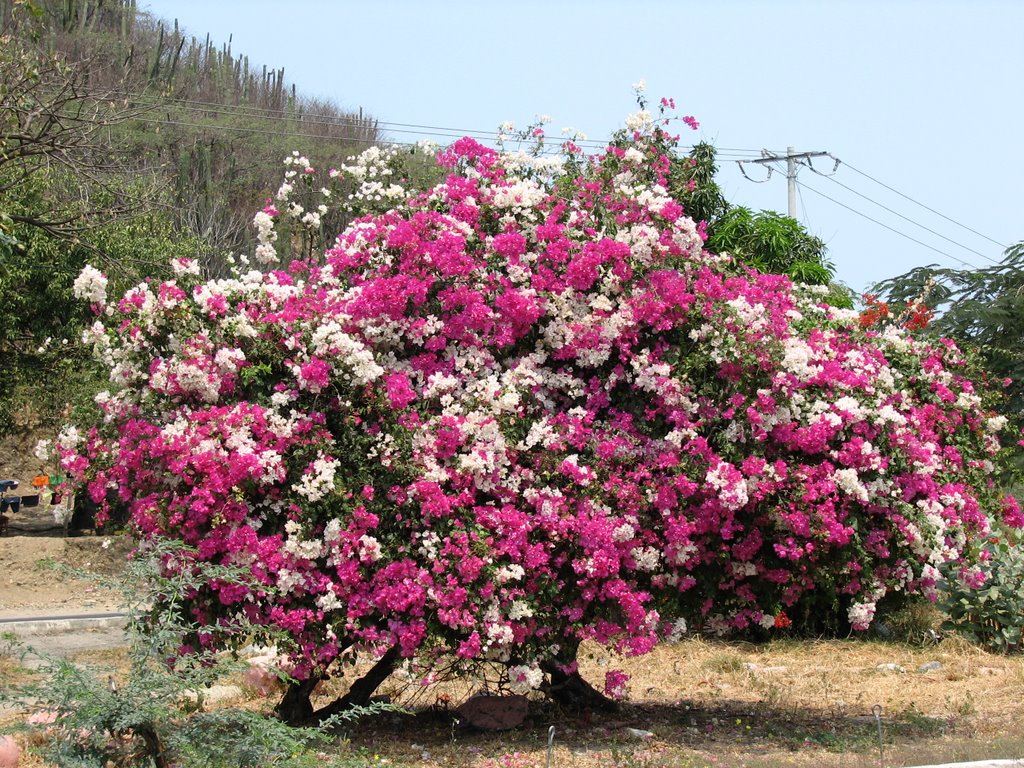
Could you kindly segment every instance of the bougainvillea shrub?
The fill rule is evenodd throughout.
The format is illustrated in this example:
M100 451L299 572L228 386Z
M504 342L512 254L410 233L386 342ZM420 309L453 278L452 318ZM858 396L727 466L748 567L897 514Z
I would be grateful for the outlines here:
M568 141L560 158L502 153L465 138L436 156L445 180L429 189L398 194L369 156L327 176L358 183L348 195L325 188L326 204L372 204L322 255L276 266L278 220L318 225L310 211L288 198L298 183L320 184L309 160L292 157L285 185L257 217L262 271L242 265L233 278L203 282L192 262L176 262L174 280L141 285L108 304L99 274L83 275L79 290L98 310L90 340L112 373L102 424L64 431L58 446L63 464L100 504L126 503L142 537L181 537L209 561L246 566L266 589L213 582L191 596L190 609L203 628L195 642L217 643L236 615L291 634L296 677L318 675L345 653L398 646L403 656L427 662L439 655L504 662L515 690L540 686L543 666L587 638L638 654L694 625L708 631L789 625L786 609L815 592L838 596L854 628L867 628L880 597L893 590L933 594L940 565L954 563L967 583L977 583L979 547L995 515L1019 525L1020 512L988 482L1002 421L989 415L964 357L952 343L930 344L893 325L879 331L782 277L759 274L703 249L702 229L664 189L674 141L661 119L641 110L602 155L587 159ZM624 693L625 679L609 676L608 693Z

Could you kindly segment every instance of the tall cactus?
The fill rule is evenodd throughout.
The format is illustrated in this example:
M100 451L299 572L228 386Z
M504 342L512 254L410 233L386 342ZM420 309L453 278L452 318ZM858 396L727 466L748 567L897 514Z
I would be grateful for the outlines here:
M174 32L175 38L180 40L173 56L167 76L166 81L169 85L173 85L174 80L181 53L185 43L185 37L179 30L178 19L174 20Z
M164 41L164 27L162 21L158 26L158 37L156 46L149 75L150 82L156 82L159 74Z

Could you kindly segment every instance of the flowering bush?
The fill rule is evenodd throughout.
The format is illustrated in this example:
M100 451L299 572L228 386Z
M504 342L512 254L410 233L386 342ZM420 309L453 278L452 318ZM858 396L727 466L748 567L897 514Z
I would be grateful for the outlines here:
M588 160L568 141L561 159L501 153L464 138L437 155L445 180L422 191L369 187L371 156L331 176L358 182L348 207L362 201L380 207L350 224L327 251L266 272L240 268L233 278L202 282L187 260L175 264L175 279L136 287L103 309L88 338L111 371L112 391L99 399L106 418L85 432L67 429L58 444L63 468L83 480L95 502L126 502L143 537L181 537L206 561L245 567L266 590L213 581L191 595L188 608L203 627L194 642L213 645L237 617L291 634L295 676L316 678L345 653L397 645L404 656L498 660L513 669L512 685L536 687L545 663L570 662L577 642L589 638L637 654L689 624L709 630L787 627L786 609L815 591L842 595L853 627L868 627L878 599L892 589L934 593L939 567L953 562L967 583L980 579L975 560L1000 499L988 480L1000 426L971 382L968 362L953 344L920 341L894 325L881 332L862 325L857 313L820 303L821 294L704 251L702 229L665 190L673 144L664 119L641 110L602 155ZM277 220L305 221L310 208L290 205L285 187L257 218L261 262L273 264ZM82 277L82 296L102 307L97 276ZM315 185L316 172L304 157L288 161ZM624 693L625 678L612 676L609 692Z

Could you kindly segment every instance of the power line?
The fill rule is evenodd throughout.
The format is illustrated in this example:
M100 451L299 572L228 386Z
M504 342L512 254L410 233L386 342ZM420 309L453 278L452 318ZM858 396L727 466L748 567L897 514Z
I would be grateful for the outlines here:
M799 198L800 205L803 210L803 217L807 227L810 228L811 224L809 220L809 212L806 205L802 195L802 189L800 185L797 186L797 191Z
M466 129L447 126L438 126L387 121L351 116L309 112L297 113L293 115L283 114L283 110L243 105L235 105L175 97L160 98L147 96L143 94L123 94L127 96L143 99L151 99L148 103L157 106L170 102L198 111L211 112L215 114L245 116L263 119L293 122L297 121L317 125L330 125L364 127L371 125L393 132L408 133L440 132L458 137L467 136L482 136L493 137L495 132L476 129ZM595 140L579 140L577 144L600 144Z
M878 220L839 201L816 189L798 181L799 186L804 188L894 233L903 237L972 269L979 269L976 265L959 258L917 239Z
M388 144L411 147L415 147L416 143L408 141L386 141L379 139L344 136L331 137L320 134L305 133L300 131L267 130L249 127L194 122L164 118L157 118L141 116L134 118L139 121L154 124L173 125L223 131L283 137L306 138L354 143L371 144ZM447 139L461 138L466 134L430 134L418 133L418 135L430 135ZM489 140L494 139L494 134L477 134L481 138ZM273 118L291 122L290 118L282 117ZM557 145L552 145L551 151L557 151ZM607 145L601 145L602 149Z
M137 121L160 125L172 125L223 131L230 131L238 133L248 133L289 138L307 138L323 140L335 140L341 142L373 144L389 143L401 146L413 147L417 144L410 142L382 142L376 139L349 137L326 137L322 135L296 132L272 131L248 127L221 125L213 125L193 122L154 118L138 117Z
M173 97L163 98L149 97L144 94L122 93L126 97L139 99L152 106L161 106L169 102L180 105L187 109L225 116L239 116L301 124L348 127L366 127L370 125L388 132L438 136L442 138L459 138L466 136L493 139L497 132L483 130L377 120L349 116L307 112L294 115L282 114L282 110L241 105L232 105L198 100ZM727 156L759 156L759 150L724 147L716 147L716 154ZM578 145L604 149L608 142L604 140L581 139L573 141ZM692 145L679 148L689 149Z
M792 218L797 218L796 202L797 194L797 187L796 182L798 161L806 161L799 163L811 168L810 162L812 157L829 156L827 152L816 151L796 153L794 147L788 147L785 155L762 150L762 158L750 162L756 164L767 165L769 169L773 166L767 164L786 161L786 172L788 192L788 215ZM744 161L738 161L742 172Z
M180 100L168 100L188 110L224 117L242 117L260 120L283 122L300 126L318 126L363 129L380 129L390 133L425 135L454 139L466 136L481 138L492 138L496 135L492 132L478 131L463 131L459 129L433 126L416 126L411 124L385 123L372 120L305 113L298 115L281 114L278 110L254 110L250 108L199 102L194 105ZM153 101L148 103L154 106L161 106L163 102ZM408 125L408 128L395 128L388 126Z
M922 203L849 164L844 161L844 166L911 202L948 221L996 245L1005 250L1009 248L1009 246L985 235L970 227L957 221L946 215Z
M998 260L994 259L987 255L954 240L906 216L839 181L829 174L822 173L809 164L807 166L815 173L846 189L859 197L920 228L948 242L983 258L994 264L999 264Z

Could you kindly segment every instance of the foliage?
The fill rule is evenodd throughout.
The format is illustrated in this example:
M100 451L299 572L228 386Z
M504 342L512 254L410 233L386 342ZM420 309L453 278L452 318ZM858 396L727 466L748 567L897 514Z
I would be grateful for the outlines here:
M999 264L977 269L954 269L931 266L919 268L881 283L874 289L892 303L921 301L936 314L930 325L933 334L947 336L967 347L977 350L989 375L997 382L1005 381L1007 395L1000 409L1019 431L1024 425L1024 343L1024 241L1009 248Z
M944 584L941 606L948 617L945 628L958 632L974 642L980 643L1000 652L1019 651L1022 647L1022 631L1024 627L1024 552L1018 532L1006 531L989 539L985 548L986 559L983 568L986 578L984 586L976 590L965 589L954 577Z
M715 179L717 168L715 147L706 143L697 143L686 156L672 158L666 186L671 196L682 204L685 212L696 221L705 222L707 237L705 248L714 253L727 253L742 263L764 273L783 274L800 283L830 286L829 302L835 305L848 308L852 306L850 292L841 286L833 284L834 266L828 261L824 242L806 231L800 221L772 211L755 212L746 207L734 206L727 201Z
M113 191L109 185L110 175L120 168L105 143L108 130L136 115L136 111L92 88L81 71L58 56L47 54L5 29L0 35L0 212L4 213L0 223L7 238L21 239L10 230L16 226L41 231L68 241L83 235L100 213L109 222L139 206L124 186ZM48 178L45 184L38 183L39 177ZM27 183L32 192L23 193Z
M789 275L796 282L825 286L831 279L833 270L822 258L824 246L821 240L807 234L797 220L774 212L762 211L756 214L744 207L732 208L718 220L713 231L709 229L708 248L714 252L727 252L761 272Z
M427 674L437 656L503 662L513 690L543 685L545 663L574 661L565 651L590 638L637 655L692 625L714 633L752 626L786 627L785 610L825 594L858 630L870 625L878 599L895 590L932 594L943 562L976 586L978 550L1000 509L1014 526L1023 518L988 482L999 445L988 392L976 390L970 363L952 343L928 343L893 325L882 332L861 325L858 314L822 302L826 288L799 287L705 250L699 227L666 190L675 140L643 109L604 154L588 160L568 141L561 157L497 152L464 138L438 156L446 178L425 191L336 195L330 183L360 185L383 160L366 156L325 179L304 156L292 156L275 201L256 215L262 273L243 260L233 277L203 282L196 263L178 259L172 279L141 285L107 303L107 280L95 271L81 274L75 288L100 313L91 338L116 387L100 399L104 420L85 429L66 428L57 445L63 465L99 503L126 502L142 537L179 536L204 560L249 569L252 586L208 582L184 606L200 627L191 644L197 650L232 643L235 616L291 636L295 676L313 681L353 653L393 650L406 658L409 674ZM325 253L289 262L278 235L280 224L318 229L324 211L295 197L307 183L329 205L359 206L363 212ZM608 673L609 692L624 690L623 677Z
M0 352L10 367L0 383L0 424L5 428L31 428L57 424L66 404L81 412L101 388L105 375L78 342L83 331L92 323L91 312L73 295L72 282L90 261L110 271L113 290L125 291L145 278L169 274L168 260L200 249L198 240L180 237L166 213L156 210L110 221L93 222L80 238L65 240L41 229L22 224L12 226L11 232L19 244L0 257L0 292L5 310L0 314ZM33 198L56 186L72 183L70 173L53 170L28 179L7 197L8 210L15 211L34 205Z
M1018 436L1024 428L1024 322L1024 241L1008 248L999 264L977 269L954 269L931 266L918 268L874 287L890 303L922 307L931 315L928 333L951 337L978 356L987 375L1005 390L1005 396L996 408ZM966 590L954 578L944 592L943 608L949 616L948 626L974 640L1004 652L1021 648L1024 600L1024 555L1018 535L1005 531L986 544L986 585L978 590ZM1024 455L1017 449L1008 462L1002 462L1000 480L1011 487L1019 486ZM873 306L889 307L876 301Z
M194 551L178 542L162 541L135 555L121 584L128 611L128 670L106 671L59 659L44 659L42 677L4 689L0 699L28 703L33 714L29 721L42 735L43 757L62 766L150 765L189 768L309 766L323 762L310 751L330 740L323 729L291 728L274 718L246 709L203 709L203 690L248 666L206 650L183 656L178 654L185 637L197 628L179 612L187 595L211 581L233 585L250 578L244 569L199 562ZM269 639L263 627L251 627L240 617L233 629L240 641L250 642L255 636ZM365 710L353 709L343 715L346 720L383 708L379 706ZM154 602L164 608L157 615L151 611Z
M91 83L82 68L32 43L40 31L26 12L44 13L33 4L15 3L15 14L0 35L0 293L4 305L0 317L0 352L7 368L0 386L0 425L5 429L57 424L66 405L92 399L97 369L76 343L90 316L72 294L71 282L89 261L105 267L123 291L148 275L160 275L179 246L194 254L198 243L177 237L166 214L157 209L153 175L116 160L108 142L121 124L139 114Z
M717 172L715 147L706 143L697 143L687 155L667 154L669 165L665 174L665 187L669 195L681 204L686 214L701 225L706 235L705 249L718 254L728 254L739 262L764 273L786 275L795 282L813 285L830 285L834 274L834 266L825 257L826 248L824 242L808 233L801 223L793 218L769 211L754 212L747 208L734 206L727 201L715 179ZM848 307L852 305L847 291L836 286L829 298L834 305ZM627 147L634 138L633 132L626 130L618 133L612 140L612 146ZM642 83L635 85L638 105L645 113L649 107ZM676 108L672 99L663 98L659 106L661 115ZM691 117L685 117L680 121L694 128L699 124Z
M222 255L252 246L246 222L260 195L274 180L267 171L288 149L319 150L324 163L338 163L355 148L380 139L375 120L361 112L344 111L331 102L303 96L285 82L284 70L252 65L247 57L233 53L229 42L222 45L190 35L178 25L137 10L135 0L37 0L42 21L36 26L16 25L13 32L20 40L38 35L75 74L96 89L111 93L135 118L112 127L107 138L118 154L138 170L159 168L159 180L173 191L175 224L211 245L203 254L204 267L219 269Z

